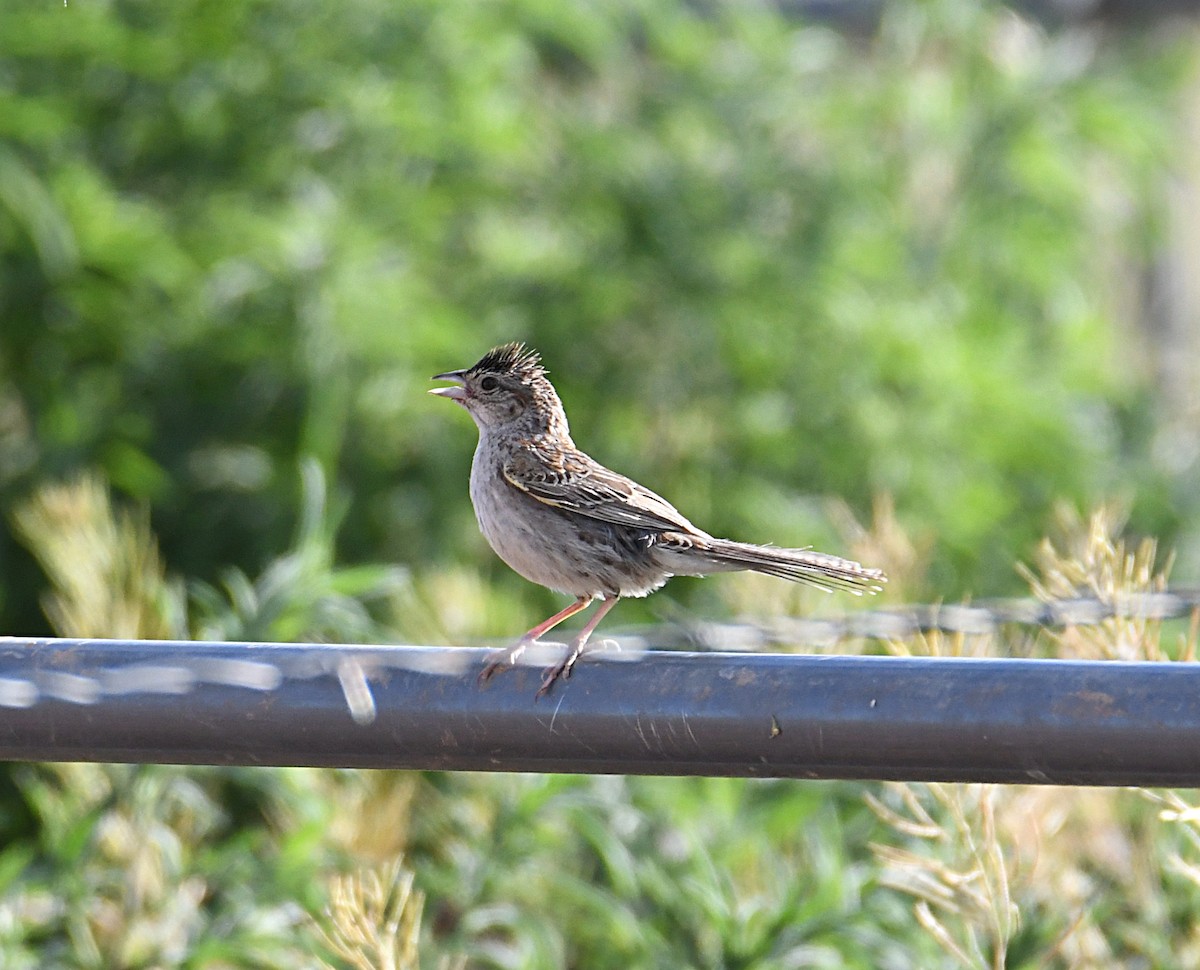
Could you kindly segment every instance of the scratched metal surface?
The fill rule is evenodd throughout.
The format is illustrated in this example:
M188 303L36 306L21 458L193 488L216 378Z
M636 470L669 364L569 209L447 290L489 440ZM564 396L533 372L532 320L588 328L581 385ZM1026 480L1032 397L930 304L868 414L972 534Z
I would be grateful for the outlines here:
M1200 785L1200 665L1030 660L771 655L623 650L588 659L547 697L534 701L542 665L557 656L552 644L529 652L528 663L480 687L475 680L488 651L467 648L295 645L0 638L0 759L416 768L428 769L976 781L1102 785Z

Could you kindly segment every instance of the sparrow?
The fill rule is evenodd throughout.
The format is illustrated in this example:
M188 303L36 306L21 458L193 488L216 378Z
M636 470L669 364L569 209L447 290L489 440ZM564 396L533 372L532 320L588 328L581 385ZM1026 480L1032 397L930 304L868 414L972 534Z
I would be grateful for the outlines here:
M463 406L480 432L471 470L469 491L480 530L499 558L525 579L575 598L572 603L526 632L512 648L496 652L479 675L481 683L515 664L525 649L557 625L600 599L596 612L572 640L562 661L545 670L536 697L543 697L559 679L568 678L598 624L621 597L644 597L676 575L700 576L727 571L749 570L829 590L878 593L885 573L839 557L804 549L778 548L716 538L695 525L662 496L597 462L574 444L562 403L537 353L518 342L493 348L469 368L437 374L431 379L453 383L429 392Z

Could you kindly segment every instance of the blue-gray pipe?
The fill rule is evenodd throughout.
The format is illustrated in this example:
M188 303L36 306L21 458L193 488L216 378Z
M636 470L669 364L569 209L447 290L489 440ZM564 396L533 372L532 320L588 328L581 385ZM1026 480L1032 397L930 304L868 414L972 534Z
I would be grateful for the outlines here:
M541 663L553 658L554 647L481 686L475 681L487 651L466 648L375 647L1 638L0 643L0 760L100 761L646 774L969 781L1087 785L1200 786L1200 664L648 652L584 658L569 680L535 703Z

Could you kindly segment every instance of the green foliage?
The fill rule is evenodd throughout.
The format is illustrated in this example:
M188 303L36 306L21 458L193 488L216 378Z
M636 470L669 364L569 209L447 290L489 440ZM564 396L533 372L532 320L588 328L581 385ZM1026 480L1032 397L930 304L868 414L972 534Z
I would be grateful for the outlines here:
M439 778L436 793L418 797L436 811L415 815L411 859L423 861L432 897L442 902L433 919L454 929L448 941L485 967L529 966L814 967L878 966L885 939L872 925L885 911L862 899L871 871L853 864L835 847L861 843L871 828L855 786L812 786L803 790L787 783L751 783L722 779L590 779L567 777L488 779L465 777ZM488 791L488 815L479 818L478 792Z
M38 822L38 838L8 844L0 856L0 865L8 872L0 902L5 928L0 937L0 963L7 967L206 967L229 966L290 967L309 965L304 913L286 892L297 889L278 877L262 879L264 868L279 869L273 861L289 839L270 835L261 820L235 819L216 799L222 790L215 770L82 765L26 766L12 768L14 782ZM277 798L285 794L278 778L272 787Z
M888 4L877 35L865 42L785 18L768 6L627 2L557 9L535 0L476 3L237 4L12 1L0 16L0 499L10 500L44 478L95 465L122 493L149 502L168 563L210 583L225 566L256 571L287 538L299 455L310 455L353 496L338 551L345 560L397 560L418 569L481 556L464 490L472 433L461 417L423 395L428 374L470 362L493 341L525 337L544 350L586 448L659 488L714 531L789 544L832 541L821 501L838 494L862 511L875 493L894 493L902 522L936 535L934 593L1003 592L1056 498L1086 498L1144 482L1134 518L1169 540L1178 515L1163 508L1172 485L1144 461L1142 376L1123 366L1125 281L1145 256L1174 139L1171 96L1187 62L1161 45L1103 44L1071 31L1051 35L1007 10L934 1ZM29 565L0 537L4 621L35 626ZM538 596L498 567L493 578L517 595Z
M878 786L722 779L682 779L67 765L21 765L0 774L0 965L18 967L478 967L482 968L667 966L685 968L909 968L1166 965L1179 954L1200 955L1191 929L1200 903L1200 812L1180 793L1071 791L987 786ZM43 488L19 514L26 540L55 581L53 618L85 629L112 616L140 618L133 637L159 625L163 591L180 588L159 570L154 536L113 505L94 479ZM375 641L394 632L374 618L389 575L338 570L328 555L333 531L318 470L307 467L305 515L291 548L256 577L238 576L227 599L212 590L191 601L188 619L205 630L308 639L340 630ZM1026 576L1039 593L1062 598L1086 590L1114 598L1163 588L1166 579L1149 540L1131 548L1115 536L1112 513L1100 511L1087 522L1064 519L1064 538L1045 542ZM947 643L939 636L891 646L907 652L1195 659L1197 630L1168 654L1161 622L1114 619L1025 643L1009 633ZM139 582L95 584L94 576L130 576L143 569ZM91 540L81 546L60 540L68 525Z
M0 25L0 630L35 630L46 621L62 634L278 639L460 639L522 630L550 599L511 576L482 548L465 495L473 432L462 415L423 395L429 374L469 363L495 341L525 338L543 350L586 449L664 492L716 533L837 549L827 496L860 515L888 494L911 541L878 504L873 538L908 596L1010 590L1055 502L1126 494L1136 527L1170 540L1200 491L1147 459L1156 407L1126 320L1133 280L1155 245L1163 179L1178 142L1174 98L1196 55L1174 41L1044 30L1009 9L936 0L890 2L871 37L848 37L756 4L345 1L341 4L6 0ZM269 967L365 966L787 968L1077 967L1200 963L1197 812L1181 795L812 785L723 781L14 765L0 772L0 966ZM1078 551L1041 550L1036 589L1118 588L1155 583L1152 546L1129 556L1097 526ZM1000 648L1076 656L1195 656L1195 642L1163 648L1158 627L1141 625ZM679 581L648 609L793 608L790 594L728 577L704 586Z
M314 462L304 462L300 517L291 552L272 561L255 581L236 568L225 571L221 589L199 582L191 588L193 638L202 640L371 642L380 632L371 612L406 588L404 572L396 567L377 566L339 567L334 562L333 542L338 515L328 510L323 473Z

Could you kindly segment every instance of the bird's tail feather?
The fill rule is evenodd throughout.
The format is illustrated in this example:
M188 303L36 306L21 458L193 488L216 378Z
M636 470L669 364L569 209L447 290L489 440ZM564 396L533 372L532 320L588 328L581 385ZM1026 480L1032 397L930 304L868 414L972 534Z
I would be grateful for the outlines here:
M704 544L704 553L725 568L746 569L828 590L844 590L860 595L865 592L880 592L887 577L881 570L866 568L856 562L835 556L802 549L774 548L720 539L712 539Z

